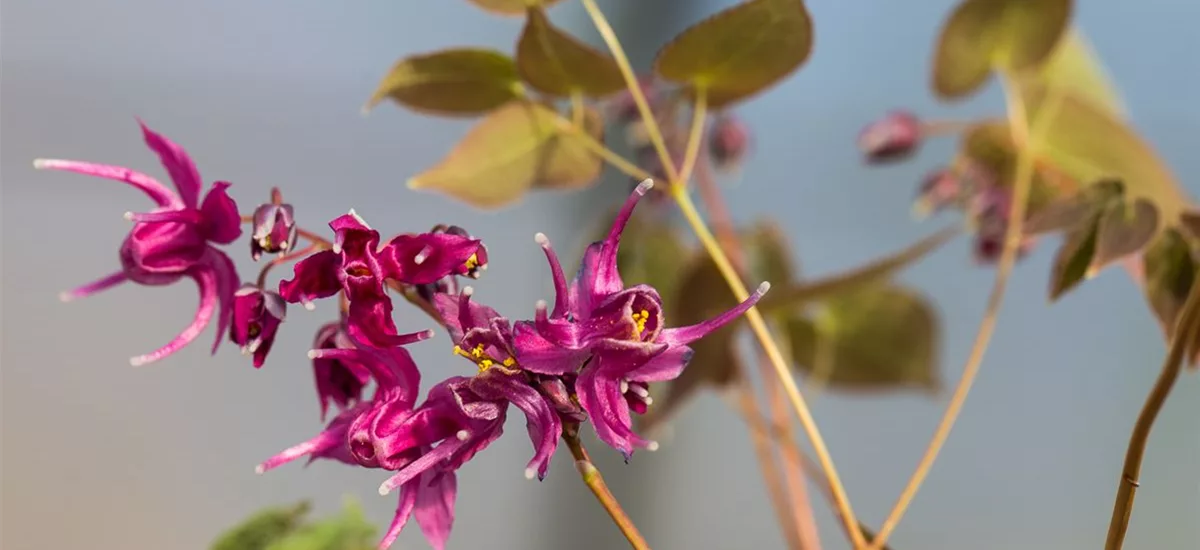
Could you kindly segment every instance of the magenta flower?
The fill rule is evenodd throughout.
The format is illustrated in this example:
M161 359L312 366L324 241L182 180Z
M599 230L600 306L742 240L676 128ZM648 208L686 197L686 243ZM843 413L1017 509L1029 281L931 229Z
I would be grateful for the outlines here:
M230 331L230 337L233 342L241 347L243 354L253 355L253 364L255 368L261 368L270 350L279 327L286 318L286 303L278 293L265 290L253 284L245 284L234 294L232 310L232 325Z
M770 286L764 282L751 297L727 312L700 324L676 328L665 328L661 298L652 287L640 284L626 289L618 271L616 260L620 236L638 201L652 186L651 180L646 180L631 195L618 215L607 238L588 247L575 279L568 285L562 267L547 238L541 234L537 236L550 264L556 295L554 309L548 312L545 302L539 302L534 322L517 322L515 329L516 358L523 369L552 376L579 373L574 385L579 403L589 416L600 438L629 458L635 446L655 450L656 443L642 439L633 432L630 411L641 412L652 400L647 389L647 383L669 380L679 376L692 354L689 344L738 317L755 304Z
M127 213L126 218L134 222L133 228L122 244L119 253L122 269L91 283L61 294L61 300L68 301L85 297L127 281L149 286L172 284L185 276L194 280L200 293L200 304L190 325L162 348L129 360L135 366L151 363L174 353L190 343L217 317L218 333L212 349L214 354L224 336L231 316L230 303L239 279L232 261L210 243L229 244L241 236L241 225L236 203L226 193L228 182L216 182L200 202L202 180L193 162L183 149L168 139L154 132L139 120L147 146L158 155L176 189L174 193L150 176L122 167L56 159L39 159L34 162L35 168L67 171L121 181L143 191L157 206L148 213Z
M743 162L750 147L750 136L748 128L741 120L729 114L725 114L717 117L711 128L708 139L709 151L714 166L719 170L727 170L736 168Z
M869 162L876 163L898 160L909 156L919 147L922 137L921 121L913 113L906 111L893 111L864 128L858 138L858 146Z
M321 419L325 420L330 403L341 409L345 409L359 402L363 391L371 379L370 371L364 365L353 359L342 357L327 357L319 355L312 359L312 364L321 412ZM324 325L318 330L314 340L313 349L319 350L332 349L352 349L356 347L350 338L346 328L346 319Z
M297 227L295 222L293 206L288 204L265 203L256 208L253 214L253 232L251 236L251 256L256 262L263 253L286 253L295 245L297 238Z
M392 304L385 290L387 279L415 285L432 283L450 274L473 274L486 266L486 252L480 241L456 235L440 234L400 235L381 248L379 234L352 211L329 223L335 234L333 249L318 252L297 263L294 268L294 278L280 282L280 293L286 301L303 303L309 308L313 299L324 298L343 292L350 303L348 325L352 336L380 347L403 345L432 336L431 330L399 336L391 316Z

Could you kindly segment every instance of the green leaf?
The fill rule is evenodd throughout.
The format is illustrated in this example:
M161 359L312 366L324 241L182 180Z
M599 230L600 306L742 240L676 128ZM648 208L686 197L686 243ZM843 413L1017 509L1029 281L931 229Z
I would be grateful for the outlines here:
M255 513L238 525L221 534L211 546L211 550L265 550L274 542L283 538L300 527L311 508L309 502L300 502L290 506L266 508Z
M1187 210L1182 213L1180 219L1180 230L1193 239L1200 239L1200 211L1194 210Z
M912 290L892 285L878 285L860 288L853 292L840 294L829 298L820 323L798 316L791 318L787 325L792 355L798 369L834 389L857 390L915 388L935 390L939 387L937 372L940 331L937 313L925 298ZM819 373L821 361L828 361L826 370Z
M1121 98L1105 68L1098 59L1086 37L1077 29L1072 28L1065 34L1049 57L1039 69L1036 78L1043 85L1052 89L1058 89L1090 102L1096 107L1122 118L1125 116L1125 108ZM1026 105L1032 116L1036 116L1034 106Z
M472 3L487 11L497 14L509 16L525 14L527 9L535 7L548 7L557 3L562 0L468 0Z
M994 180L995 184L1006 187L1011 187L1015 181L1017 157L1008 122L1003 120L988 120L971 125L962 135L959 154L959 161L980 169ZM1035 170L1033 178L1028 207L1031 213L1037 211L1050 202L1060 193L1059 189L1043 170Z
M496 208L514 203L532 188L577 189L587 187L597 179L602 169L602 160L588 149L582 136L560 126L560 115L543 105L523 102L514 102L491 113L474 126L453 150L435 166L409 180L408 185L414 189L433 189L480 208ZM588 108L585 119L592 138L599 142L603 128L599 114Z
M1144 291L1154 313L1168 338L1173 334L1175 321L1189 292L1196 273L1196 266L1191 254L1191 248L1186 239L1176 229L1167 229L1161 233L1143 253Z
M943 99L958 99L973 94L987 82L993 70L998 68L1016 71L1022 71L1036 67L1048 57L1067 29L1073 2L1069 0L966 0L957 6L942 28L935 51L932 84L934 92Z
M347 499L341 514L308 524L271 544L266 550L373 550L376 546L376 527L367 521L359 505L355 501Z
M1103 180L1087 186L1075 193L1058 198L1038 209L1029 216L1023 227L1026 235L1037 235L1072 229L1087 223L1093 223L1109 205L1119 203L1124 193L1124 184L1118 180Z
M1052 303L1084 280L1095 255L1098 229L1098 220L1094 220L1068 232L1064 241L1057 252L1053 263L1049 299Z
M517 46L516 64L522 77L533 87L548 94L565 97L577 92L594 97L602 97L626 88L623 75L613 58L591 47L552 25L541 8L530 8L527 21Z
M415 111L443 115L475 115L491 111L521 96L522 92L516 66L511 58L494 50L478 48L457 48L408 57L397 62L383 79L363 109L369 110L385 99L390 99Z
M790 246L784 233L777 223L770 220L763 220L754 226L743 239L746 248L748 269L752 281L767 281L777 286L788 284L795 280L797 276Z
M1131 254L1138 252L1148 244L1154 236L1158 225L1158 212L1154 205L1145 199L1138 199L1131 202L1115 201L1106 208L1099 220L1095 254L1088 269L1088 279L1106 266Z
M1061 94L1057 98L1044 95L1053 92L1031 84L1026 91L1031 97L1040 98L1036 103L1053 102L1056 106L1051 120L1031 123L1042 127L1040 138L1033 141L1033 153L1040 160L1051 164L1079 181L1095 181L1105 179L1115 179L1124 182L1127 197L1132 199L1143 198L1149 200L1159 211L1159 228L1176 225L1190 202L1170 170L1152 148L1133 130L1112 114L1073 94Z
M705 92L709 107L720 108L758 93L777 83L801 66L811 54L813 38L812 21L802 0L750 0L717 13L684 31L661 49L655 62L655 72L667 80Z
M854 269L820 279L799 282L773 287L771 292L764 297L758 306L764 311L773 311L785 308L795 307L818 300L857 290L864 286L880 282L936 249L958 233L958 228L947 228L921 240L913 245L894 254Z

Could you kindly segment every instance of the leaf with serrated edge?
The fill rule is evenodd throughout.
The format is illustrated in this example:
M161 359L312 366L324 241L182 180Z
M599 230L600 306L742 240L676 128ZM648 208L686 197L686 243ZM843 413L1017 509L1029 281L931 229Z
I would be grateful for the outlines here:
M485 10L496 14L508 16L524 15L527 9L534 7L549 7L561 1L562 0L468 0L472 3Z
M363 109L369 110L385 99L391 99L402 105L419 112L456 116L481 114L501 106L520 96L520 86L515 62L509 57L494 50L479 48L457 48L407 57L396 63L384 78Z
M1143 266L1145 277L1144 291L1164 333L1169 338L1173 334L1175 321L1189 292L1195 276L1196 268L1188 241L1175 229L1168 229L1159 234L1143 254Z
M909 289L893 285L873 285L831 298L826 304L823 322L816 324L804 317L793 317L788 323L789 346L798 369L814 377L825 376L821 381L833 389L858 390L914 388L937 389L939 385L936 371L940 336L939 321L935 310L924 297ZM827 346L830 369L823 373L815 372L822 352L821 346Z
M1049 300L1053 303L1084 280L1095 253L1097 237L1098 219L1085 225L1068 232L1054 259L1051 277L1051 284L1049 294Z
M862 286L878 282L883 280L931 252L959 233L958 228L947 228L932 235L903 250L860 267L824 278L793 283L782 287L777 286L760 301L759 307L764 311L773 311L784 308L794 307L841 293L852 291Z
M477 123L446 157L435 166L410 179L408 185L414 189L433 189L480 208L497 208L515 202L533 187L570 189L586 187L595 181L602 168L602 160L591 153L576 134L559 129L557 113L539 104L514 102L492 113ZM599 114L590 111L589 117L598 121ZM588 124L598 130L600 124Z
M1072 10L1072 0L966 0L958 5L941 29L934 56L932 82L933 91L943 99L958 99L973 94L986 83L995 67L1019 71L1035 67L1047 58L1066 31Z
M522 34L518 41L516 60L521 76L534 88L546 93L558 96L568 96L577 91L592 97L602 97L626 88L623 75L613 58L595 49L552 25L542 9L531 8Z
M1110 264L1144 248L1154 236L1158 225L1158 212L1154 205L1145 199L1137 199L1131 202L1116 201L1106 208L1099 220L1095 254L1088 269L1086 277L1090 278Z
M800 67L811 54L813 38L812 21L802 0L752 0L734 6L711 16L682 32L659 51L655 64L655 72L666 80L704 90L709 107L721 108L758 93L774 85Z

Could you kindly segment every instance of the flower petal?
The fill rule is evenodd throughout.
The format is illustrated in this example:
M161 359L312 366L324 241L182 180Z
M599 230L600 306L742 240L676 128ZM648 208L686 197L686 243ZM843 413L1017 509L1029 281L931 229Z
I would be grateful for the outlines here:
M657 341L669 344L673 346L686 345L706 335L739 317L755 305L770 288L769 283L763 282L756 291L740 304L713 318L691 326L663 329Z
M217 290L218 320L216 337L211 352L215 354L227 331L231 322L233 313L232 307L233 297L238 285L239 277L234 263L226 254L212 247L208 247L205 256L193 270L211 270L215 276Z
M632 455L633 446L629 439L622 435L619 427L622 422L630 423L627 404L620 392L619 382L606 377L598 376L598 369L585 369L579 376L576 382L576 394L583 409L588 413L590 421L600 439L607 444L622 453L627 459Z
M237 240L242 234L242 226L237 204L227 193L227 189L232 185L227 182L217 181L206 195L200 208L205 220L204 225L205 234L209 240L223 244L229 244Z
M124 167L58 159L38 159L33 162L36 169L47 169L72 172L124 182L140 190L144 193L161 208L178 209L185 206L179 197L153 178L145 174Z
M492 319L502 317L495 310L485 305L479 304L471 300L471 292L465 289L457 295L439 294L434 296L433 304L455 343L462 340L466 332L474 328L489 328Z
M207 326L217 311L222 292L216 269L191 269L188 274L195 280L200 294L200 302L192 322L172 340L162 347L152 352L131 358L130 363L134 366L142 366L162 359L178 351L192 342ZM218 343L225 334L222 329L218 334Z
M377 546L379 550L386 550L393 544L400 533L406 525L415 505L420 488L419 485L420 481L417 480L402 487L397 507L392 521L387 531Z
M535 241L542 247L547 259L551 272L555 295L554 307L550 315L554 318L564 318L570 313L574 313L575 309L565 276L563 267L548 238L543 233L538 233L535 237Z
M592 289L593 302L597 296L604 295L619 291L624 288L617 266L617 254L621 235L627 224L638 202L653 185L652 180L647 179L637 186L627 199L615 219L609 234L604 241L598 257L595 261L595 271Z
M544 479L551 459L556 449L558 439L562 433L561 421L550 403L522 378L489 372L477 377L486 384L475 384L475 388L486 388L491 391L481 395L486 398L503 399L518 407L525 414L527 421L526 427L534 447L535 454L526 467L530 478L535 472L539 480Z
M165 137L153 131L138 118L138 123L143 131L145 141L148 147L157 153L175 186L184 205L194 208L196 207L202 183L199 173L190 157L184 149Z
M447 233L424 233L417 235L400 235L392 239L380 252L381 264L385 266L387 277L409 284L415 285L432 283L450 274L466 275L472 268L467 265L474 257L476 262L482 262L486 259L478 255L484 249L480 240Z
M353 408L344 411L336 417L315 437L285 450L258 465L256 471L260 474L305 456L309 456L311 461L317 458L327 458L351 464L355 464L347 449L347 433L353 421L368 408L365 404L361 404Z
M414 516L423 534L435 550L443 550L451 532L454 520L454 509L457 490L456 475L452 472L440 472L432 475L428 473L419 480Z
M533 324L526 321L519 321L514 328L514 350L516 354L516 359L523 369L542 374L559 375L574 372L579 369L590 354L587 349L573 349L561 346L543 337Z
M116 272L99 279L68 291L60 293L60 300L66 302L86 297L91 295L113 287L128 280L128 278L124 272Z
M386 494L423 474L430 469L440 464L463 447L468 441L456 438L450 438L435 447L397 472L380 486L379 490L380 494Z
M433 330L427 330L404 334L398 334L392 316L393 305L387 297L379 298L361 297L350 302L348 314L348 330L352 339L365 342L372 346L382 348L401 346L427 339L433 336Z
M315 299L324 298L334 295L342 289L337 273L341 265L341 260L339 256L331 251L326 250L311 255L296 263L293 269L294 277L290 280L282 280L279 284L279 293L287 302L294 303L301 302L308 303Z
M694 353L692 349L686 346L669 346L663 353L655 356L641 365L625 373L624 378L634 381L645 382L658 382L672 380L678 377L691 359Z

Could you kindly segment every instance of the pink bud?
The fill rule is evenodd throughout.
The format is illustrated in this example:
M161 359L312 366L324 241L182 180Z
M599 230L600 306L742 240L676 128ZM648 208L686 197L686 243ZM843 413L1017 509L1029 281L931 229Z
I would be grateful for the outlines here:
M750 136L746 125L738 119L730 115L724 115L717 118L710 130L709 139L709 151L715 168L722 170L736 168L744 159L749 147Z
M862 130L858 138L858 146L871 164L899 160L912 154L921 143L921 123L915 115L907 111L894 111L872 123Z

